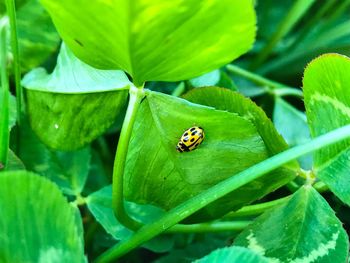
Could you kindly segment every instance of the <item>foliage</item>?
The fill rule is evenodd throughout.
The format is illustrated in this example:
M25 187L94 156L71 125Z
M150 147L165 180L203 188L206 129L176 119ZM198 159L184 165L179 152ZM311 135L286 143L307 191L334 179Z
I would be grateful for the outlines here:
M192 0L185 1L135 0L61 0L0 0L0 212L0 262L10 262L170 262L347 262L349 247L348 241L350 193L348 186L350 162L350 96L348 90L350 66L350 29L348 16L350 1L344 0L318 2L311 0L284 1ZM204 141L193 150L180 153L175 146L185 138L180 136L192 126L200 126L204 131Z

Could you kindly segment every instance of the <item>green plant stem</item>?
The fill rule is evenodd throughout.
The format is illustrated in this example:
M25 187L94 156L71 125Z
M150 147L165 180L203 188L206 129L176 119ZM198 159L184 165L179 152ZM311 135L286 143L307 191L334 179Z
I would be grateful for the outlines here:
M7 36L6 36L8 21L7 23L7 19L2 19L0 22L0 75L1 79L0 100L0 170L6 168L8 160L9 144L9 135L10 137L9 130L9 86L7 70L7 41L6 43Z
M190 224L191 225L178 224L172 227L165 232L167 233L207 233L212 232L210 233L229 231L240 231L247 227L248 225L252 223L252 221L240 221L214 222L210 223Z
M132 230L137 230L143 225L129 216L125 210L124 204L123 189L123 183L125 163L130 139L132 131L136 116L140 103L144 96L144 92L143 88L137 88L131 85L129 92L130 95L128 107L122 127L120 135L116 154L113 169L113 181L112 206L116 217L119 222Z
M23 92L21 84L21 72L19 56L19 49L18 40L17 25L15 5L14 0L6 0L6 5L7 13L9 17L10 24L11 40L11 45L14 61L14 72L15 80L17 107L17 123L20 124L21 120L21 114L23 109L22 104L23 106Z
M174 96L178 97L182 95L185 91L186 90L186 86L184 82L181 82L174 90L171 95Z
M314 2L316 0L296 0L288 13L278 26L277 29L254 61L251 67L253 69L255 69L261 65L268 57L273 49L276 45L284 36L290 32L290 31L296 24L303 15L304 15Z
M237 211L228 213L224 218L227 219L237 218L241 217L256 216L266 211L266 210L276 206L284 203L290 199L290 195L282 198L267 202L246 206L242 208Z
M257 74L251 72L231 64L226 66L227 70L232 73L238 75L247 79L259 85L265 86L270 88L269 93L280 97L290 95L299 97L303 98L303 94L301 90L287 86L275 81L270 80Z
M106 262L111 262L132 250L148 240L165 231L177 223L199 210L216 200L241 187L244 185L253 181L267 173L293 160L305 155L321 149L333 144L344 140L350 137L350 124L316 138L302 145L297 146L280 153L241 172L236 174L204 191L196 196L191 198L169 211L163 216L154 222L144 226L138 230L135 234L128 239L122 241L102 254L96 261L97 263Z

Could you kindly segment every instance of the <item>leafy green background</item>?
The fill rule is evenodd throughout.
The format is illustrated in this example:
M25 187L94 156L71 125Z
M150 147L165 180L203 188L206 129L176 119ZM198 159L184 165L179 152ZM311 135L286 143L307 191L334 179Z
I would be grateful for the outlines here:
M26 222L57 221L58 232L47 243L66 235L61 244L68 251L75 250L67 261L84 261L82 240L89 261L93 261L107 249L130 238L133 233L117 222L111 209L111 181L114 157L125 112L129 79L139 86L146 80L147 96L141 103L142 115L137 116L136 132L133 136L133 149L129 149L125 186L128 198L141 204L125 201L128 212L142 222L153 223L165 212L149 204L156 204L167 209L241 170L288 148L309 141L309 128L312 138L349 122L346 111L349 106L347 86L349 69L348 58L333 54L318 58L307 67L304 78L304 99L300 88L304 67L315 57L328 51L350 55L349 1L253 1L203 1L172 1L168 3L156 0L136 1L118 0L118 8L109 8L116 0L86 2L81 0L75 2L46 0L30 0L16 1L23 82L26 89L26 113L20 125L16 124L16 106L12 96L10 107L11 145L8 172L0 174L1 203L6 211L14 211L11 205L17 204L27 221L12 221L8 213L3 213L0 222L11 225L15 231L35 229ZM233 252L261 260L257 252L232 246L233 240L247 241L251 229L254 234L250 239L267 252L283 259L300 233L294 256L319 255L325 251L329 253L317 258L323 261L346 262L348 244L341 223L349 231L350 217L348 188L348 141L318 152L313 159L309 156L298 160L305 173L295 161L238 190L230 196L214 203L187 220L192 223L214 218L253 202L259 205L247 206L212 223L180 225L181 233L159 235L120 259L124 262L192 262L219 248L230 247L213 253L207 259L228 257ZM200 121L208 119L205 142L193 152L180 154L174 148L183 131L197 123L197 114ZM268 211L238 237L237 226L242 220L241 230L260 213L276 204L273 200L292 194L296 191L289 202ZM306 179L296 175L317 175L315 187L329 204L314 190L301 187ZM9 49L8 59L11 93L15 93L12 68L14 56ZM14 238L18 255L24 255L26 246ZM233 134L243 141L238 146L258 146L240 151ZM0 20L4 21L4 1L0 0ZM185 180L173 171L167 173L172 167L186 174ZM39 233L28 231L32 238L48 233L44 230ZM58 51L61 37L73 52L64 46ZM50 261L55 253L45 254L45 262ZM0 249L14 250L14 246L0 245ZM39 175L12 171L26 169ZM225 173L212 175L216 168L222 169ZM232 90L253 98L252 102ZM61 36L55 31L49 12ZM95 69L82 61L104 69ZM28 216L29 211L44 208ZM303 101L305 101L307 124L305 118ZM52 206L60 212L52 214ZM247 71L236 72L232 67ZM170 163L168 156L176 156ZM114 69L124 69L127 74ZM210 156L212 150L218 157ZM152 91L170 94L172 97ZM229 66L225 65L240 57ZM135 168L139 163L146 166ZM306 219L305 227L300 221ZM175 127L170 123L175 118ZM233 150L226 152L233 145Z

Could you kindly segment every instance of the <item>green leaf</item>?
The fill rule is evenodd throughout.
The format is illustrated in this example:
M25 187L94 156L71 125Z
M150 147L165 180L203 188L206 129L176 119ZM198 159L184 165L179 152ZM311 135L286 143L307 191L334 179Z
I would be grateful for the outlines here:
M350 94L348 91L348 86L350 82L350 58L336 54L328 54L320 57L311 62L305 70L303 82L305 99L306 111L311 132L312 138L350 123ZM347 186L350 179L350 175L348 172L350 168L350 141L347 140L317 152L314 155L315 174L319 178L345 203L350 204L350 190Z
M31 126L38 136L45 144L54 149L63 150L74 150L82 147L90 142L102 134L113 124L120 112L123 112L127 96L127 90L125 90L130 83L124 73L120 71L104 70L97 70L87 65L75 58L71 52L63 45L58 60L57 65L53 73L49 75L41 68L32 71L23 78L23 84L27 90L27 105Z
M211 86L215 86L220 80L220 75L221 71L217 69L215 70L198 77L194 78L189 81L192 86L195 87Z
M208 263L218 262L241 263L241 262L248 263L268 263L269 261L264 257L253 251L243 247L237 247L231 246L233 247L227 247L219 249L216 250L203 258L200 259L192 262L197 263Z
M0 220L0 261L5 263L20 262L85 262L83 241L81 219L76 208L69 205L59 190L54 184L39 176L25 171L18 172L5 172L0 174L0 210L3 212Z
M223 66L249 50L254 40L256 19L252 1L226 0L201 1L193 0L184 1L136 0L128 0L94 1L88 4L83 0L78 0L73 3L69 0L56 1L52 0L41 0L51 16L62 38L79 58L89 64L98 68L113 69L121 69L129 73L133 77L135 85L140 85L146 81L175 81L193 78Z
M135 202L157 205L166 210L172 208L186 200L234 174L247 168L258 162L268 158L269 152L255 126L248 118L229 112L191 103L185 100L153 92L148 91L146 99L141 103L132 135L127 158L124 186L126 199ZM294 173L287 169L276 173L271 173L254 182L235 191L229 195L208 206L191 217L187 222L197 222L212 218L217 218L232 210L237 209L246 204L254 201L288 182L294 178ZM205 140L195 151L180 153L176 151L176 146L183 132L194 125L202 126L205 133ZM278 139L274 138L273 150L277 146ZM243 100L237 102L250 108Z
M302 112L298 110L288 103L281 98L277 98L275 101L275 105L273 113L273 120L276 128L290 146L294 146L299 145L305 143L310 140L310 132L307 123L306 115ZM312 169L312 156L308 155L299 159L301 166L305 169Z
M30 0L18 9L17 14L17 22L21 69L24 73L25 72L41 64L51 55L56 51L59 45L60 38L52 22L50 17L39 2L39 0Z
M251 225L246 228L235 240L235 245L248 247L260 254L269 258L270 262L300 262L307 263L316 262L320 263L327 262L346 262L349 246L348 241L348 237L340 222L333 211L328 204L316 190L310 186L302 186L293 196L288 202L284 204L266 212L261 216Z
M62 44L60 52L57 60L57 64L52 74L48 74L44 68L38 68L33 70L26 75L23 80L22 83L25 88L30 90L61 93L70 93L74 94L99 92L108 91L114 91L120 89L124 89L131 84L124 72L115 70L102 70L96 69L84 63L74 56L74 54L67 48L65 44Z
M28 170L35 172L50 179L57 184L64 193L70 195L77 195L81 193L86 182L90 167L91 151L89 146L76 151L70 152L63 152L55 151L50 149L42 143L40 141L30 128L28 122L23 118L21 125L20 148L19 146L21 160L22 160Z
M195 103L213 107L219 110L232 112L251 121L256 127L265 144L270 155L276 154L287 149L288 147L282 136L278 133L270 119L266 115L264 111L249 99L236 92L221 88L213 87L204 87L206 88L196 89L191 91L184 95L183 97L188 100Z
M111 236L116 240L121 240L128 239L134 232L125 227L116 220L112 207L112 190L111 186L107 186L96 192L90 195L86 198L87 206L96 219ZM156 207L146 205L140 205L130 202L125 203L128 214L144 223L150 223L160 216L165 213ZM143 245L146 248L155 252L160 253L166 252L172 249L174 244L174 240L171 236L161 235L149 241Z

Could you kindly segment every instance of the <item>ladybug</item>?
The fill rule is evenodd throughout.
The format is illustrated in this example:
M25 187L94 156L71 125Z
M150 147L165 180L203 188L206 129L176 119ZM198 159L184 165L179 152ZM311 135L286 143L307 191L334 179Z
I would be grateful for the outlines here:
M181 153L182 152L187 152L191 151L195 149L201 144L204 139L205 136L203 128L196 126L195 126L186 130L181 137L176 147L176 150Z

